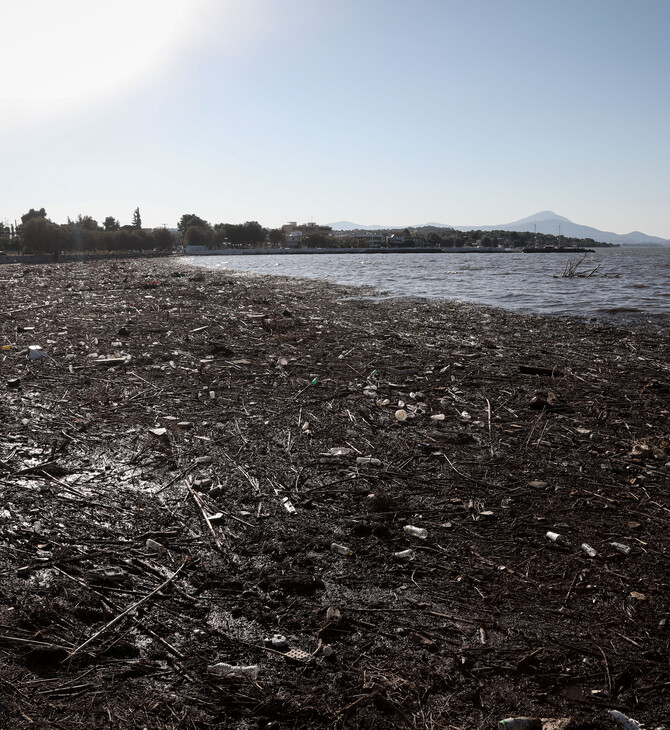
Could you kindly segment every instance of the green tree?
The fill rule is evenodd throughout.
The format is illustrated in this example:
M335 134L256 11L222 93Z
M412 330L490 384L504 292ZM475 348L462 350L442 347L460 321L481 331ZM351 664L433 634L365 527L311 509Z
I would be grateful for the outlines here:
M30 218L22 225L22 247L25 253L58 254L64 241L64 236L60 226L48 220L45 217L39 216Z
M117 231L120 229L120 225L119 221L112 216L107 216L103 222L103 227L105 231L110 232Z
M154 247L167 252L173 248L175 240L174 236L166 227L154 229L151 235L154 241Z
M331 246L331 239L324 235L319 233L309 235L306 239L307 245L310 248L327 248Z
M135 229L140 230L142 227L142 222L139 207L134 210L131 226Z
M99 228L98 222L90 216L82 216L80 213L77 219L77 225L82 229L92 231L97 231Z
M266 233L265 229L256 221L248 221L244 223L244 240L245 244L251 247L257 247L265 241Z
M211 225L206 221L195 214L183 214L177 225L179 232L183 235L185 234L188 227L193 226L197 226L203 228L211 228Z
M47 214L44 208L37 210L31 208L28 213L24 214L21 218L22 224L26 224L30 220L38 218L46 219Z
M277 247L284 243L285 239L284 232L280 229L271 229L268 234L269 241L272 247Z
M211 247L213 240L213 233L212 228L194 225L189 225L186 229L184 236L184 242L186 246L202 246Z

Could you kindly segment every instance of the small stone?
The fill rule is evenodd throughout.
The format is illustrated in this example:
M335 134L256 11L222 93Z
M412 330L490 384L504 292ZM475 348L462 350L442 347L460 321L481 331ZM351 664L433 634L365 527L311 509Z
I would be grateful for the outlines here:
M164 554L168 551L165 547L156 541L150 538L148 538L145 543L147 548L148 549L155 553Z

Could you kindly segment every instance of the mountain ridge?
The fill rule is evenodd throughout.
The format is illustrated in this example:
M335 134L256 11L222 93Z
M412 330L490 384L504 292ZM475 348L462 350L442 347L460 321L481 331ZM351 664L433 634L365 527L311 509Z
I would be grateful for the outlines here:
M401 230L406 227L411 228L433 227L442 228L450 228L460 231L478 230L487 231L499 230L525 232L535 231L542 234L561 235L571 238L590 238L594 241L619 244L656 245L670 245L670 240L646 234L636 230L625 234L619 234L576 223L564 216L559 215L551 211L545 210L513 222L504 224L484 226L461 226L432 222L417 225L405 226L362 225L347 221L341 221L330 224L333 229L338 231L351 230Z

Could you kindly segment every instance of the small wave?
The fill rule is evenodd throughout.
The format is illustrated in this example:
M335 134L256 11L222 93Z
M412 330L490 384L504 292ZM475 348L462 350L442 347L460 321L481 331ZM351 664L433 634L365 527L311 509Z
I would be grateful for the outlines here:
M597 311L599 311L608 314L633 313L640 313L644 311L642 309L634 307L628 307L620 306L622 307L602 308Z

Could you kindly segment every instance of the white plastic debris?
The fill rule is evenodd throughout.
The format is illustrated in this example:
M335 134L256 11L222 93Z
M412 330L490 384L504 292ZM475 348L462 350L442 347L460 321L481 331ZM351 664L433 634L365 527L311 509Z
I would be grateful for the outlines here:
M382 462L378 459L373 457L357 457L356 461L357 465L364 465L381 466Z
M29 356L30 360L37 360L42 359L47 357L46 352L44 352L41 346L37 345L32 345L28 347L29 351Z
M288 514L294 514L296 511L296 509L288 498L289 497L284 497L281 501L283 508L285 509Z
M428 535L427 529L409 525L405 525L403 529L408 534L414 537L422 539L426 539Z
M628 717L622 713L618 711L614 710L608 710L609 714L613 717L615 721L621 725L626 730L642 730L640 723L633 719Z
M400 409L395 411L395 419L400 422L402 422L406 421L408 416L406 411L404 409Z
M218 676L225 677L247 677L254 680L257 679L259 669L257 665L250 665L246 666L240 665L232 665L224 662L220 662L213 665L209 665L207 668L208 673Z
M398 561L404 562L408 562L414 560L415 556L415 551L411 549L401 551L393 553L393 558Z
M597 551L587 543L582 543L581 548L589 557L593 558L597 556Z
M331 550L339 555L348 556L352 555L353 551L349 547L336 543L331 543Z
M348 455L352 453L352 449L347 447L332 447L323 455L332 456L344 456Z
M515 718L510 718L504 719L498 722L498 730L542 730L542 722L539 718L521 717L517 717Z
M630 553L631 549L630 546L617 542L610 542L609 545L618 551L626 555Z

